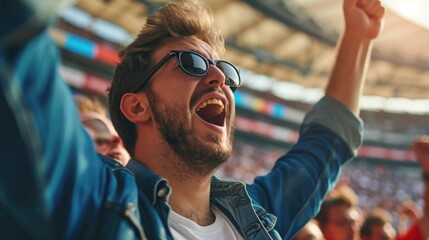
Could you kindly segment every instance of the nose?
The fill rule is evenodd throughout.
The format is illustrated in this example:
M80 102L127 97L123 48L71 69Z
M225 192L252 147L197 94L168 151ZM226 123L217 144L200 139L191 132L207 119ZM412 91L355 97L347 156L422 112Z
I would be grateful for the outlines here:
M202 83L210 87L217 88L223 88L225 85L225 75L222 70L218 67L216 65L214 61L209 60L209 68L208 72L204 77L202 80Z

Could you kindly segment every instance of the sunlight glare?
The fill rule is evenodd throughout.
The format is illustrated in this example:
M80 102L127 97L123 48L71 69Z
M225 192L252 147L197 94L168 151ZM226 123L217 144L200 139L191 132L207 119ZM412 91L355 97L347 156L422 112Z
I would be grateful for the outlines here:
M382 0L382 3L390 9L400 15L420 25L429 29L429 18L426 12L429 8L429 0L405 0L407 1L401 0Z

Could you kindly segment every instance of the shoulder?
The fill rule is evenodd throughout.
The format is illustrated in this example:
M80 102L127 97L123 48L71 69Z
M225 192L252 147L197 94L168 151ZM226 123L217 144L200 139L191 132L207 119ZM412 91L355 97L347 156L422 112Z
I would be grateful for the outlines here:
M131 171L116 160L98 153L97 154L99 158L107 168L108 170L109 171L113 173L116 177L116 178L121 177L126 177L132 179L132 181L136 181L134 179L134 175Z
M105 156L101 154L97 154L100 159L108 168L113 169L118 169L125 168L124 166L117 161L109 157Z

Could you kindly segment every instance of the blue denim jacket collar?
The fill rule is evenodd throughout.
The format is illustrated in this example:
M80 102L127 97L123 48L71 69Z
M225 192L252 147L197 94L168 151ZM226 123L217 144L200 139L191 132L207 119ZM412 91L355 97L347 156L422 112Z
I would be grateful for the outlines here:
M155 205L158 200L163 199L165 200L170 194L170 188L167 180L159 176L143 164L137 160L131 159L126 166L130 171L134 174L138 188L147 196L152 204Z
M277 232L273 229L276 223L277 218L273 215L267 212L258 204L252 201L246 189L247 185L242 182L220 180L213 176L211 186L211 193L210 202L220 209L237 229L245 236L245 239L281 239Z
M276 217L268 213L260 206L251 200L246 189L246 183L235 181L227 181L212 177L210 202L220 209L239 232L245 236L245 239L272 239L273 235L275 239L280 238L277 232L273 229L276 222ZM147 196L153 205L163 205L164 207L158 209L164 209L160 215L167 217L170 209L167 200L171 190L167 180L157 175L146 166L135 159L131 159L126 166L129 170L133 172L139 189ZM162 219L162 222L166 223L168 219ZM169 228L165 224L164 228Z

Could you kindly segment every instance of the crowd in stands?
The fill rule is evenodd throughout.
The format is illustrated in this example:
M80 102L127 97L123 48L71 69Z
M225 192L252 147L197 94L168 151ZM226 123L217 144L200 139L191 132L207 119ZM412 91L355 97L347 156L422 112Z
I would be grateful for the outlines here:
M359 197L358 206L364 212L368 212L378 207L386 210L392 214L392 224L396 227L399 216L399 207L403 201L409 200L415 202L421 211L423 204L422 196L423 186L421 179L421 173L418 166L403 166L393 162L391 163L376 162L373 160L355 159L354 161L344 166L340 182L346 182L356 193ZM230 160L226 163L218 170L217 175L224 178L237 179L249 183L253 180L255 176L265 174L269 172L277 158L285 151L276 147L255 142L249 142L242 138L236 137L234 144L234 150Z
M403 133L408 134L414 136L417 134L423 134L428 132L425 131L427 122L426 121L426 116L424 115L413 114L399 113L391 113L383 111L362 111L362 118L365 122L365 127L375 130L380 129L391 132ZM414 124L408 124L412 122Z
M418 206L422 207L423 204L421 196L422 196L423 185L421 181L421 174L419 169L407 168L396 166L395 165L391 166L382 164L370 165L351 164L345 168L342 174L343 179L347 179L351 187L359 196L359 205L362 209L362 210L367 212L377 207L380 207L387 210L393 214L393 223L396 224L398 217L397 215L398 209L402 202L408 200L416 202Z
M244 182L249 183L253 180L255 176L266 175L264 174L268 173L273 166L275 162L285 151L268 145L262 145L254 143L247 143L240 138L236 138L234 142L234 146L232 154L229 161L228 161L217 171L217 175L223 178L227 178L244 181Z
M315 220L308 223L293 240L334 240L359 239L363 240L378 239L415 240L424 239L427 234L428 212L423 199L427 199L426 180L422 180L422 172L429 166L421 167L417 164L413 165L367 159L357 159L344 167L340 180L334 190L328 194ZM218 170L217 175L225 178L238 179L248 183L257 175L268 173L275 161L283 152L277 148L255 142L248 142L248 139L236 138L234 151L231 159ZM420 149L420 158L426 160L419 160L420 164L427 164L428 153Z

